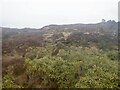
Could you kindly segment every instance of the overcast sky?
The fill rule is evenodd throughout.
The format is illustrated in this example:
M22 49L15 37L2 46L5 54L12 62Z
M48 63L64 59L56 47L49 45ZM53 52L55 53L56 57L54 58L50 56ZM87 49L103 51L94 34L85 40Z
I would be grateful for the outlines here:
M13 27L22 28L27 27L36 28L40 28L43 26L51 24L65 24L84 23L94 23L101 22L101 19L109 20L113 20L118 21L118 1L120 0L0 0L1 3L0 8L1 9L0 16L0 25L6 27Z

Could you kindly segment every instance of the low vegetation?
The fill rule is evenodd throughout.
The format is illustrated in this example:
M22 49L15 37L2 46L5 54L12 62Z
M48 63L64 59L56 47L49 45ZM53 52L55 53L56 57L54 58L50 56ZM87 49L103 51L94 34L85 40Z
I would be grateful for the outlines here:
M48 30L40 31L25 34L21 33L9 35L3 37L3 85L2 83L3 88L115 88L119 89L118 84L119 80L118 75L118 52L117 41L117 37L118 36L107 33L108 34L104 33L99 34L89 32L89 33L74 31L76 32L71 32L68 36L64 37L62 33L62 29L61 29L57 31L59 32L53 32ZM45 38L44 35L48 35L50 37Z

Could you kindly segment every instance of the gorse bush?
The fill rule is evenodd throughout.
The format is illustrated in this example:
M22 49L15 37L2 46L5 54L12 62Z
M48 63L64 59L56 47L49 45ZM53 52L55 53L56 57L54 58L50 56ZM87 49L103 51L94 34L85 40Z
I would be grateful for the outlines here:
M111 52L108 52L107 56L112 60L118 60L118 51L115 51L115 50Z
M50 52L50 48L48 51L47 48L49 47L42 49L41 48L41 52L45 51L44 54L45 52L44 56L40 58L36 58L32 59L28 57L26 58L25 63L27 76L29 77L28 80L28 86L33 87L38 87L36 86L43 87L48 87L67 88L90 88L113 88L118 86L118 75L117 77L118 67L117 60L112 61L111 58L112 57L109 57L107 53L104 53L98 50L84 49L82 49L78 47L69 47L69 51L68 49L60 49L58 54L55 56L51 56ZM41 56L42 54L38 52L40 49L34 49L36 52L36 56L40 54ZM46 52L47 51L49 52ZM43 86L40 86L41 85Z
M5 75L3 79L2 86L2 88L23 88L23 87L16 84L15 84L14 80L15 80L13 76L11 75Z
M34 48L30 47L26 49L27 53L25 55L26 58L34 59L35 58L41 58L45 56L47 52L47 50L43 47L36 47Z
M80 64L80 61L79 63L73 62L67 62L62 59L63 58L57 57L46 56L46 57L40 59L36 59L32 60L28 59L26 60L27 72L29 76L30 74L32 79L33 77L38 76L35 78L38 78L38 81L40 77L42 81L39 83L43 82L41 83L45 85L50 85L48 84L53 83L55 85L57 86L55 87L74 87L74 85L76 82L75 75L76 71L78 68Z
M103 56L105 57L94 56L90 56L92 57L89 57L85 60L83 61L84 65L85 68L87 69L84 75L86 76L81 77L78 82L77 82L75 86L81 88L86 88L90 87L95 88L114 88L118 86L118 74L117 76L118 70L118 66L117 62L116 62L109 60L110 59L106 56L107 57Z
M116 57L116 53L112 54L114 52L112 51L108 53L107 53L100 50L96 50L88 48L84 49L82 49L78 47L69 47L69 49L64 48L59 50L58 54L53 56L51 55L53 46L48 46L50 47L29 48L28 51L25 56L25 61L24 66L26 69L25 73L27 78L26 85L23 87L35 88L80 88L118 88L118 78L117 74L118 70L118 64L117 58L113 58L115 59L113 60L110 58L114 56ZM17 84L14 83L15 79L12 74L7 73L3 78L3 87L6 88L13 88L11 87L17 88L22 87L24 86ZM32 57L31 59L32 53L34 57Z

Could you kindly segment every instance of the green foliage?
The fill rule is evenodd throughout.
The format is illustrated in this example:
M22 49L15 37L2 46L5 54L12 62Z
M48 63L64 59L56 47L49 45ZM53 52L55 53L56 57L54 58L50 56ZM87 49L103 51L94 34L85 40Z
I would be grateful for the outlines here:
M27 52L25 56L27 58L33 59L36 58L41 58L45 56L47 52L47 50L43 47L30 47L26 49Z
M93 58L88 57L92 60L89 60L89 63L88 60L84 61L85 67L87 69L88 69L85 74L85 76L80 78L78 82L76 83L76 87L83 88L90 88L88 87L97 88L104 88L102 87L107 88L116 88L118 85L118 77L117 75L118 71L117 67L118 68L117 62L111 61L106 57L103 58L99 57L100 58L96 57L91 57Z
M46 55L42 58L36 59L38 58L30 59L26 59L25 64L27 68L27 72L29 76L31 74L32 78L37 78L39 85L41 82L43 86L53 87L51 86L62 88L75 88L73 87L82 88L110 88L117 87L118 80L117 73L118 69L117 68L117 61L113 61L109 58L107 53L105 52L104 54L102 51L89 49L85 49L85 50L78 47L69 47L69 50L68 48L60 49L59 54L58 52L57 56L52 56L48 53L46 51ZM79 79L75 77L76 73L78 73L80 65L82 68L82 70L80 70L81 75L80 73Z
M36 78L40 78L42 79L42 83L47 85L48 84L51 82L57 85L57 87L74 87L75 81L76 83L75 77L75 73L80 64L80 62L76 63L77 62L69 62L65 61L61 58L60 57L56 57L46 56L46 57L39 59L29 60L28 58L26 61L27 70L28 74L31 73L32 73L33 78L35 74L36 75L39 76Z
M9 75L6 75L3 77L2 88L24 88L20 86L15 84L14 80L15 80L13 76L8 74Z
M107 55L111 60L118 60L118 51L114 51L116 50L112 51L109 51Z

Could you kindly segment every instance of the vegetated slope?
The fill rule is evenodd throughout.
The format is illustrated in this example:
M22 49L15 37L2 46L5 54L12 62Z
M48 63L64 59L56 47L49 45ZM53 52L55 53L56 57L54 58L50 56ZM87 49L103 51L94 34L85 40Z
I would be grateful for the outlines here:
M95 24L81 24L59 25L49 25L44 27L40 29L15 29L3 28L3 83L3 87L6 88L12 87L13 88L25 87L38 88L73 88L118 88L118 78L117 74L118 70L118 59L117 32L118 34L117 27L117 23L114 21L106 21L108 22L103 22Z

